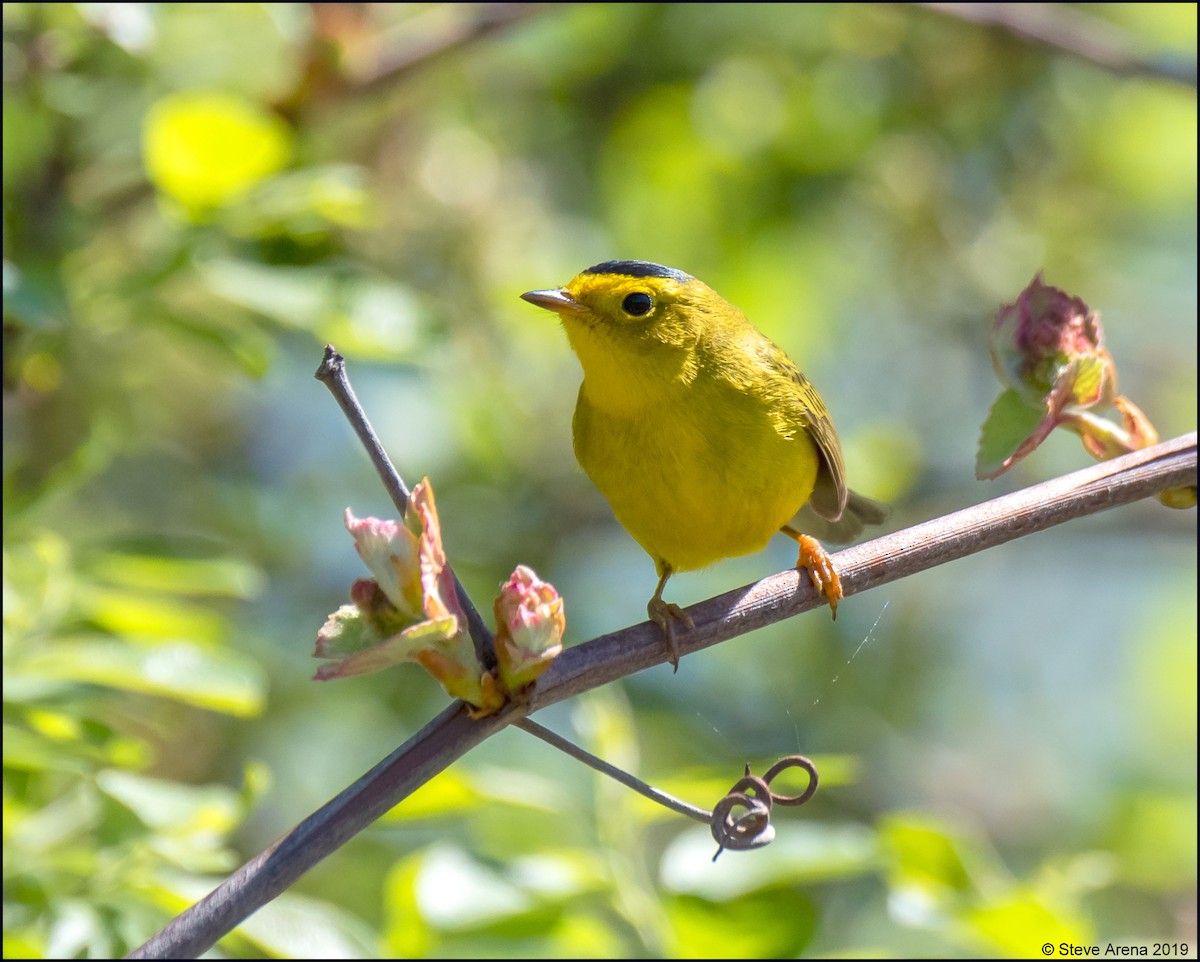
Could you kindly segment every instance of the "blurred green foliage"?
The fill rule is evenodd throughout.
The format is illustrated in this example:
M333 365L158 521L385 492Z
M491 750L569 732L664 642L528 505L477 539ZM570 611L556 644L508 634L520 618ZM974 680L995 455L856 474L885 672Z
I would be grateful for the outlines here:
M642 619L654 571L573 462L568 428L579 372L559 331L516 296L609 258L645 258L688 269L744 309L818 384L841 429L853 486L895 504L892 525L918 521L1087 463L1074 439L1052 439L999 483L972 480L977 429L996 390L986 350L987 321L1038 271L1101 311L1125 392L1168 438L1196 427L1196 103L1193 89L1124 75L917 7L836 4L386 5L4 5L4 955L105 957L131 948L419 728L445 701L418 669L318 686L311 682L313 634L359 574L341 512L389 514L386 499L328 396L309 376L328 340L347 355L357 390L407 480L434 479L450 558L481 608L516 562L530 564L566 596L569 643ZM708 835L511 731L491 740L316 869L222 944L225 954L274 956L1031 955L1045 942L1196 943L1196 516L1147 502L1087 519L850 600L835 625L815 613L559 707L545 720L605 757L697 802L712 804L751 758L757 768L799 749L836 772L806 809L780 817L772 847L712 863ZM1135 49L1195 57L1195 5L1071 5L1119 30ZM672 581L675 601L696 600L789 565L785 544Z

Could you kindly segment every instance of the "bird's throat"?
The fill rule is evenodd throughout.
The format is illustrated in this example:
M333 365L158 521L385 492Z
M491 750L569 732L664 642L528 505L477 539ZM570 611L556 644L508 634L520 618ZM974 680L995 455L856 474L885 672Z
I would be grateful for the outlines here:
M627 341L583 326L565 325L571 345L580 361L584 373L583 394L595 409L615 416L636 417L661 406L671 404L681 388L681 380L687 377L687 352L678 348L653 342Z

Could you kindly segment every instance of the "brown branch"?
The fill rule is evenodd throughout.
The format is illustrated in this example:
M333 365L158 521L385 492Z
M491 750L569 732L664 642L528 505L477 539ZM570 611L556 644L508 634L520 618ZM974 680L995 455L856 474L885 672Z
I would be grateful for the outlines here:
M843 550L831 556L846 597L1086 515L1151 496L1164 490L1197 483L1196 432L1192 433ZM676 636L682 656L825 604L824 596L815 593L806 575L791 569L688 607L695 629ZM647 622L599 638L564 653L540 679L533 696L532 711L670 659L657 626Z
M392 26L380 27L368 4L326 3L312 4L313 26L295 85L274 102L275 110L295 124L301 123L304 112L312 106L337 106L352 97L385 95L421 69L525 19L557 9L557 3L437 3L405 16Z
M512 711L473 721L460 701L448 707L407 742L272 845L229 876L218 888L175 918L127 958L197 958L257 909L285 891L297 878L483 740L503 728L512 718Z
M539 681L529 704L507 706L499 715L472 721L461 702L448 708L391 755L173 921L129 956L133 958L194 957L207 949L249 915L289 887L303 873L486 738L533 711L667 660L668 654L656 626L644 622L566 650ZM1197 435L1193 433L841 551L833 558L848 596L1089 514L1152 496L1165 489L1197 483ZM678 638L681 654L690 653L823 604L806 580L791 569L688 608L697 628Z
M916 5L947 16L1001 29L1026 41L1063 53L1071 55L1117 74L1135 76L1145 76L1166 80L1195 88L1197 84L1197 68L1195 60L1179 55L1144 56L1138 53L1129 34L1110 23L1065 4L1037 3L977 3L925 2Z
M405 20L402 24L371 40L380 52L368 68L350 79L354 88L362 92L377 92L407 78L411 73L435 60L521 20L554 8L558 4L538 3L482 3L478 4L440 4ZM352 63L358 59L352 50L347 53L346 60ZM447 18L447 10L460 15Z

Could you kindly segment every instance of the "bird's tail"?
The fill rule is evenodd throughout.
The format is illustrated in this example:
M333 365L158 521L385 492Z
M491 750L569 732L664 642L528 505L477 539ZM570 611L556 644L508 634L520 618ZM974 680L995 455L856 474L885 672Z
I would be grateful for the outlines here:
M846 506L839 520L832 521L820 516L809 504L802 508L793 518L787 527L834 544L847 544L856 540L866 526L883 524L888 515L888 506L871 499L850 490Z

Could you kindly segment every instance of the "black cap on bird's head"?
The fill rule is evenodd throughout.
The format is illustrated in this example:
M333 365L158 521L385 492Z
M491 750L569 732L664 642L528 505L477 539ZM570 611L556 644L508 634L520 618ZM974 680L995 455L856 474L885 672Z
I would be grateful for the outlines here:
M621 261L607 261L588 268L581 273L588 274L606 274L636 277L657 277L671 279L685 283L693 279L691 275L677 269L646 261L636 260L623 260Z

